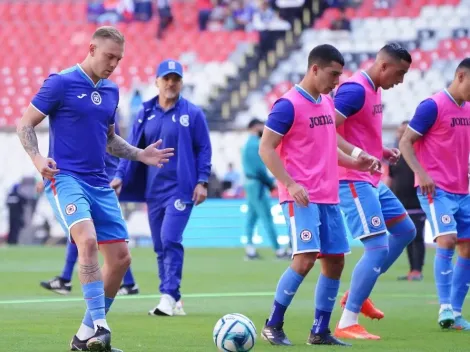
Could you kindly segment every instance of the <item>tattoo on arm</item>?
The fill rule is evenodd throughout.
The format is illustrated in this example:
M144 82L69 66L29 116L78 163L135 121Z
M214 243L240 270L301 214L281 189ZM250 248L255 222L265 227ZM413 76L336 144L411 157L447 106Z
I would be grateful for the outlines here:
M107 152L117 157L132 160L137 160L137 155L140 149L133 146L128 143L122 138L114 133L114 129L112 132L108 133L107 148Z
M25 150L31 158L33 158L37 155L39 154L38 143L37 137L33 126L28 125L20 127L17 132L20 140Z
M83 284L87 284L92 282L99 281L102 279L99 263L94 263L96 264L91 264L87 265L79 264L79 278L81 283Z

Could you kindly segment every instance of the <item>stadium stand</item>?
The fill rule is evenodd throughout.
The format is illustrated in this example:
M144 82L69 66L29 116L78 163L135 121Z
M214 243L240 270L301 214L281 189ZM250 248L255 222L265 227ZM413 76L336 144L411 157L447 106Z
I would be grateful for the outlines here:
M290 88L294 82L299 82L306 68L306 59L310 50L316 45L327 42L335 45L343 52L346 62L345 72L342 79L346 79L356 70L366 68L371 62L377 50L387 42L394 41L399 42L412 52L413 60L412 68L405 78L404 84L383 93L385 109L384 125L394 126L403 120L411 117L418 102L441 88L451 79L457 64L463 57L470 56L469 26L466 20L470 12L470 1L421 0L413 1L398 0L393 7L385 9L375 9L373 0L365 0L361 7L347 9L346 13L351 22L351 31L337 31L329 29L331 22L339 16L340 10L335 8L327 9L321 18L316 21L314 28L304 30L299 41L299 50L294 51L284 60L280 62L270 76L267 83L248 96L247 101L248 110L240 112L237 117L237 126L243 126L253 115L265 118L274 101ZM393 134L385 134L386 141L391 142Z
M125 58L111 78L122 87L120 107L124 116L128 115L127 107L130 98L128 92L137 86L143 89L144 97L156 94L153 84L156 64L165 58L171 57L179 60L185 64L185 95L196 103L204 107L209 103L212 92L219 88L223 88L228 78L236 76L240 62L245 52L249 51L258 40L257 32L234 31L200 32L196 25L198 11L194 2L175 2L172 9L177 24L169 28L166 36L161 40L156 40L155 35L156 25L155 21L145 22L120 23L116 26L126 35L126 49ZM2 55L0 62L0 91L5 92L0 99L0 126L14 125L32 96L50 72L57 72L83 59L83 50L78 50L87 43L96 26L86 22L86 0L69 1L45 0L47 1L12 1L0 2L0 20L2 24L0 39L9 55ZM29 40L21 39L21 45L17 45L21 37Z

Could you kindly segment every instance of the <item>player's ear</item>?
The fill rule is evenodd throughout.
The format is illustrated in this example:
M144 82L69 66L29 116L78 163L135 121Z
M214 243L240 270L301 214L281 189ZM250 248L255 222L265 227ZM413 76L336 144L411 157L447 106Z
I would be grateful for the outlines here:
M387 62L382 62L380 66L382 72L385 72L388 67L388 66Z
M96 49L96 45L94 43L90 43L89 50L90 55L93 57L95 55Z
M319 68L317 64L313 64L311 68L312 73L315 75L317 75Z
M457 76L459 83L462 83L465 77L466 74L467 76L467 72L463 70L459 72L458 71Z

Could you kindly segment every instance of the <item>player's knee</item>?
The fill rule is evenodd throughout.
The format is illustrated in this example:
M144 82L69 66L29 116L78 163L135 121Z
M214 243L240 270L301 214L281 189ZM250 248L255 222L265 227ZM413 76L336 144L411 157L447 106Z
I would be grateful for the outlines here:
M456 247L457 243L457 236L453 234L449 234L451 235L446 235L437 237L436 242L438 247L440 248L449 249L453 249Z
M413 227L405 234L407 237L408 243L410 243L416 238L417 234L416 226L415 228L413 224Z
M315 262L318 255L318 253L313 252L309 252L307 253L300 253L295 255L292 262L291 267L299 274L303 276L306 276L310 270L311 270L314 265Z
M460 257L466 258L470 258L470 242L468 241L460 241L462 242L458 242L458 253Z
M389 248L388 246L385 246L381 247L373 248L366 250L365 255L366 256L368 261L373 265L378 267L382 266L386 259L389 253Z
M344 255L325 255L322 259L322 273L329 278L338 279L340 278L343 270L344 269L345 261Z
M125 269L126 270L130 267L132 260L132 258L129 252L126 253L120 260L120 264L121 268Z
M82 259L89 258L96 258L96 257L98 253L98 248L96 238L93 237L88 235L85 235L81 236L77 236L81 239L78 241L74 239L78 249L79 255Z

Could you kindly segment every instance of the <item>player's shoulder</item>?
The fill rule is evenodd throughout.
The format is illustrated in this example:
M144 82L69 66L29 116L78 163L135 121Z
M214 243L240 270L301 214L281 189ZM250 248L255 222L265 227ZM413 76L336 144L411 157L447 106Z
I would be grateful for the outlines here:
M76 81L80 76L79 77L78 69L77 65L70 67L62 70L54 74L55 75L59 77L58 79L62 80L64 82Z
M285 96L281 96L274 102L271 108L272 113L273 112L290 112L295 110L293 102Z
M433 96L426 98L419 103L418 108L418 109L423 110L437 110L438 106L438 103L437 99Z
M365 88L361 83L353 81L346 81L339 86L336 92L335 97L340 95L357 96L365 95Z

